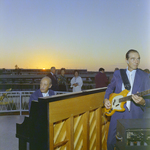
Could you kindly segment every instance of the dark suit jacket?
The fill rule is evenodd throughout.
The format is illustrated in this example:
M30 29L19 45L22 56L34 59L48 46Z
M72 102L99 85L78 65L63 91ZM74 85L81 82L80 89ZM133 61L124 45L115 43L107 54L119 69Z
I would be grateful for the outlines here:
M31 104L32 99L33 100L37 100L37 102L39 97L43 97L42 93L41 92L39 88L38 90L33 93L30 97L29 102L29 110L30 112ZM55 94L53 90L49 90L49 96L55 95Z
M52 82L52 86L51 89L55 91L56 91L60 90L58 89L58 85L57 76L54 74L53 76L51 73L47 74L47 76L51 78Z
M95 77L96 88L105 87L107 87L108 83L108 80L106 74L104 73L99 72Z
M133 89L132 90L132 94L137 94L135 93L140 92L150 89L150 80L148 76L148 74L143 71L139 69L137 69L134 81ZM121 77L120 70L116 70L118 71L115 71L111 82L108 86L107 90L106 91L105 98L109 99L109 96L113 91L115 88L115 93L120 93L122 90L122 84L123 82ZM141 118L143 114L143 107L138 105L132 101L131 102L131 118ZM146 99L145 98L146 102L146 106L150 106L150 100Z

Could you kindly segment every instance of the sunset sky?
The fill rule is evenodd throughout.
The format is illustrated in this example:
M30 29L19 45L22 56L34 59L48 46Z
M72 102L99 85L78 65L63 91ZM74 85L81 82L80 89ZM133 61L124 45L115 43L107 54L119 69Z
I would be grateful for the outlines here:
M125 58L125 53L131 48L139 51L141 58L140 68L145 69L150 69L150 0L0 0L0 68L14 69L17 64L20 68L29 69L39 69L44 68L49 69L52 65L59 69L63 67L67 69L86 69L89 71L96 71L101 67L105 68L106 71L113 71L115 67L124 68L126 67Z

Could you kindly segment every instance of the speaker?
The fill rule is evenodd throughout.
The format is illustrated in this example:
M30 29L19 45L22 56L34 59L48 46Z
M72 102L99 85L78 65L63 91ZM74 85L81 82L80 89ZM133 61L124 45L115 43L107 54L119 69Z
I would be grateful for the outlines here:
M116 149L119 150L149 150L150 148L150 119L120 119L117 121L116 136Z

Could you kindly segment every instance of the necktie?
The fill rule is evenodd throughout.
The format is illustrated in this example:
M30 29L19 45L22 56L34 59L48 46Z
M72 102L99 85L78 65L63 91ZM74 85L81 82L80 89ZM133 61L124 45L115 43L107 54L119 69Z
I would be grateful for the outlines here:
M127 96L131 95L132 93L133 82L132 81L132 73L130 71L129 75L129 79L131 87L131 88ZM130 111L130 109L131 101L127 101L126 105L129 111Z

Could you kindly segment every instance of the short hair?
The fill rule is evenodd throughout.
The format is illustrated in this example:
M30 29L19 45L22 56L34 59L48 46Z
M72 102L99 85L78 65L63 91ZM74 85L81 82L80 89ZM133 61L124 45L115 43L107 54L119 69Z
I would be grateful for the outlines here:
M49 85L53 84L52 83L52 81L50 77L46 76L44 76L41 80L46 78L47 79L49 80Z
M119 70L119 68L115 68L115 72L117 70Z
M78 70L74 70L74 75L76 71L79 75L79 71Z
M60 68L62 69L59 71L65 70L63 71L67 70L65 68Z
M99 71L105 71L105 69L103 68L99 68Z
M54 65L52 68L51 66L51 70L56 68L54 67Z
M129 59L129 55L131 52L135 52L139 54L139 52L137 50L131 49L126 53L126 59L128 60Z
M143 71L147 73L150 73L149 69L144 69Z

